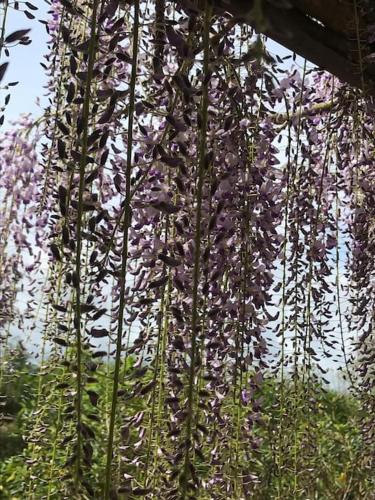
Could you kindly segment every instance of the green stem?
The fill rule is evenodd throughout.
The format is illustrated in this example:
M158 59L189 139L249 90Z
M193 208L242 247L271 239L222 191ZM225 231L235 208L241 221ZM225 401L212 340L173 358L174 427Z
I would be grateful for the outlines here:
M298 422L300 405L299 396L300 398L298 383L298 344L299 346L298 337L298 278L300 274L298 271L299 262L297 250L295 257L295 284L294 288L295 298L294 323L294 337L293 341L294 351L294 391L295 403L293 412L294 420L294 445L293 449L294 461L293 495L293 497L297 499L298 479L299 475L298 466L299 448L298 450L299 435L298 428L299 420ZM301 177L302 163L299 169L298 167L298 162L300 147L300 139L302 120L301 112L299 114L296 138L295 168L293 174L292 186L293 194L298 192L300 177ZM305 87L306 69L307 63L304 59L303 73L300 93L299 98L299 109L302 110L303 92ZM298 249L300 226L301 222L299 219L299 215L297 215L296 226L297 240L295 245Z
M76 464L75 487L77 493L80 479L82 437L81 433L82 413L82 344L81 321L81 293L80 289L81 275L82 226L83 224L83 198L86 164L86 160L88 149L88 143L90 108L91 96L91 86L93 78L93 72L95 61L97 38L97 13L100 0L93 0L91 20L91 28L87 70L87 79L85 89L83 108L83 130L81 154L79 166L79 181L78 202L76 232L76 258L75 269L78 285L76 292L75 317L76 337L77 363L77 392L76 401L77 423L77 451Z
M355 387L354 381L349 367L346 350L345 343L343 323L342 317L341 298L341 293L340 289L341 285L340 278L340 267L339 244L339 230L340 212L338 190L338 177L337 158L336 163L335 173L336 187L335 193L336 217L336 246L335 250L336 270L336 285L337 307L337 311L339 323L339 327L342 347L343 356L345 365L345 369L347 373L351 386L351 389Z
M114 429L115 425L117 402L117 395L119 383L124 315L125 305L125 290L127 269L128 251L128 230L130 225L131 211L130 200L131 202L131 182L132 160L133 126L133 120L135 104L135 97L137 70L139 32L139 0L135 0L134 5L133 43L132 68L130 84L130 96L128 120L127 154L125 178L126 182L126 188L124 204L124 225L122 247L122 259L120 280L121 284L120 291L119 312L116 345L115 363L113 379L113 386L111 408L108 437L104 499L106 500L110 499L111 476L111 468L113 453Z
M67 52L67 46L64 44L61 56L59 79L56 92L56 106L53 118L53 125L51 141L47 160L44 167L45 172L44 177L45 178L42 190L41 200L39 204L39 213L41 213L45 204L48 189L48 185L50 178L51 168L52 162L56 153L56 143L57 121L61 113L62 98L63 90L62 85L65 74L63 70L65 57ZM61 31L63 24L65 14L65 10L63 9L57 37L57 44L61 44ZM70 18L68 30L72 29L73 18ZM52 70L57 73L58 73L55 63Z
M287 185L285 205L284 228L284 239L282 247L282 263L283 268L282 273L281 326L281 346L280 361L281 365L280 382L280 396L279 419L278 447L277 458L278 490L278 498L281 499L282 485L282 470L284 462L283 454L284 450L284 434L285 392L285 373L284 369L285 355L286 312L287 300L286 296L287 290L286 284L287 272L288 229L291 188L290 180L291 172L291 161L290 154L292 142L290 122L288 118L288 154L286 170L287 181ZM289 118L289 107L286 100L286 112Z
M9 5L9 1L7 0L5 1L5 5L2 7L3 11L3 16L1 29L0 40L0 58L1 58L3 46L4 44L5 32L6 22Z
M201 227L202 205L203 186L205 174L205 160L207 145L208 113L208 106L209 102L208 91L208 83L204 81L202 90L201 113L202 124L200 131L199 159L197 189L197 201L195 227L193 280L192 305L191 332L191 354L189 374L187 402L186 432L185 452L183 474L181 480L181 496L183 500L187 497L188 481L188 475L190 463L191 439L192 434L193 412L194 398L195 394L194 387L194 382L196 371L195 367L197 350L197 329L199 317L198 310L198 290L200 274L201 240ZM204 32L204 49L203 78L207 78L209 65L209 41L210 11L206 0L205 5Z

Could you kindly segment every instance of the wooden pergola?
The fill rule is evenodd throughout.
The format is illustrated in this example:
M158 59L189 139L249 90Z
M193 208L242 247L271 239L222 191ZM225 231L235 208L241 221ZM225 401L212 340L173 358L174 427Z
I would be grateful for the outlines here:
M215 9L224 10L232 14L240 21L248 23L254 27L257 31L262 33L321 68L326 70L353 86L360 88L370 94L375 95L375 57L371 60L370 54L375 51L375 43L369 43L369 36L368 27L375 24L375 0L212 0Z

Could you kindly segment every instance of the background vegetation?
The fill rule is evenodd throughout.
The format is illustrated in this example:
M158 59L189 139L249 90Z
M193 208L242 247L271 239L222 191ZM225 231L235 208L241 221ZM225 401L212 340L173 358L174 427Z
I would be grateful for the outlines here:
M365 470L358 466L360 462L362 442L358 426L362 414L354 398L347 393L340 393L322 388L319 392L319 398L314 402L316 427L314 435L314 465L313 474L303 469L299 471L298 484L303 485L303 492L309 491L309 498L324 499L346 499L371 498L369 479ZM30 428L29 421L35 417L36 400L38 396L38 376L37 367L29 363L25 354L20 347L14 351L8 366L11 383L1 386L1 397L6 403L2 411L9 417L0 428L1 464L0 498L9 498L22 500L31 483L36 482L32 487L34 498L54 497L59 498L59 480L55 477L53 448L43 456L44 462L33 468L42 477L53 477L52 483L31 477L27 458L31 450L26 450ZM254 441L252 445L252 459L257 476L253 494L256 498L266 500L277 496L280 479L275 472L277 468L278 413L275 404L275 396L280 390L279 383L273 376L266 379L262 393L262 416L254 424ZM295 480L293 469L294 454L293 449L294 436L292 432L287 438L288 443L283 454L285 471L281 481L290 486ZM105 464L103 457L98 454L93 457L91 466L94 472L91 486L94 491L100 491L103 487ZM104 364L103 369L98 378L101 382L95 386L100 401L110 397L105 379L107 368ZM128 400L128 414L134 414L148 405L141 396ZM96 435L106 435L106 420L97 420L92 428ZM300 422L292 422L298 433L307 431L302 407ZM236 410L231 400L225 404L228 414ZM202 460L199 469L204 478L207 473L207 467ZM136 434L129 436L128 445L134 445L136 441ZM129 494L123 493L118 498L129 498ZM60 472L62 477L66 473L63 468ZM311 453L311 449L306 448L306 453ZM305 498L306 493L301 493L301 498ZM50 426L54 420L52 414ZM57 443L59 438L55 433Z

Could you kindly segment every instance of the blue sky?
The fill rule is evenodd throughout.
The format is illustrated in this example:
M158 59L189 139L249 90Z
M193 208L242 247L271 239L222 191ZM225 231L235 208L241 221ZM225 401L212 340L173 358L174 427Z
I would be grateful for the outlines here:
M10 49L10 57L6 58L5 54L2 55L1 62L9 61L9 65L3 83L15 81L19 81L18 85L10 89L11 98L5 112L5 117L6 121L14 120L22 113L32 113L37 116L40 112L36 104L37 96L41 97L45 92L43 86L46 80L40 63L47 50L47 44L48 36L44 25L37 21L40 19L45 19L49 6L44 2L35 2L38 6L39 10L34 12L36 16L36 20L29 20L22 12L18 12L10 9L8 13L6 25L6 35L20 29L32 29L29 35L32 40L32 44L25 46L16 46Z

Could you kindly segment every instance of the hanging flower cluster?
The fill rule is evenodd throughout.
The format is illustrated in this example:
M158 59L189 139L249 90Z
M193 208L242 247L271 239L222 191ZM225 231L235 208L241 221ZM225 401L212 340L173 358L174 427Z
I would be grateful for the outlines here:
M43 334L37 401L28 423L25 490L30 498L166 498L259 498L261 482L269 481L270 498L311 498L314 494L319 456L317 436L321 382L328 371L323 361L331 358L342 366L351 385L358 379L366 414L373 410L373 292L374 198L371 104L325 73L281 69L282 59L269 55L264 40L226 14L216 15L207 1L202 10L165 1L141 2L53 0L46 28L51 38L43 66L48 76L48 102L36 136L11 130L1 138L0 189L2 217L0 224L1 326L12 320L21 274L41 267L48 252L48 270L38 278L39 295L30 287L37 324ZM258 465L263 429L274 437L270 478ZM263 389L275 377L279 380L272 404L278 416L271 422L265 417ZM365 462L370 468L374 421L365 417L363 424ZM359 332L352 353L343 330L348 326ZM348 247L348 279L342 279L344 246ZM19 127L29 131L33 124L25 117ZM343 310L342 297L350 298L351 308ZM33 258L32 264L23 259L28 251Z
M40 188L42 176L42 171L37 166L36 144L40 141L38 132L33 132L34 124L30 116L25 115L13 124L13 128L1 135L0 193L2 209L0 227L1 291L1 308L0 321L5 333L1 340L6 344L11 322L16 319L18 312L15 308L16 297L21 295L24 302L31 298L35 289L35 284L30 273L41 264L41 250L44 246L45 229L47 214L39 216L37 212L37 206L40 196ZM29 276L28 285L22 278L26 272ZM19 321L14 322L22 325Z

